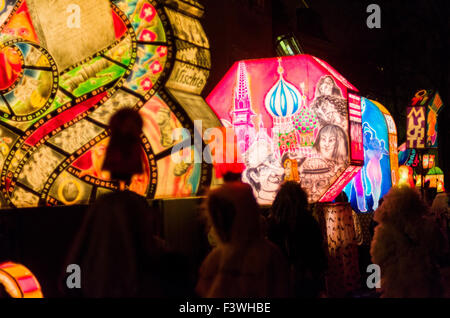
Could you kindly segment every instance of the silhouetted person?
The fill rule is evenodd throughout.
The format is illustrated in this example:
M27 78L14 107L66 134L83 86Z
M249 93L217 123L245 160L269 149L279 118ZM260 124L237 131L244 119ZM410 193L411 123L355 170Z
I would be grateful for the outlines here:
M106 155L103 164L103 170L109 171L113 180L119 180L121 184L130 185L133 174L139 174L143 172L141 138L143 123L141 116L135 111L129 108L125 108L118 111L111 117L109 125L111 132L110 140L106 151Z
M442 292L439 269L437 263L439 257L443 250L444 244L442 236L434 221L427 217L428 208L416 190L403 185L403 187L392 188L384 198L384 203L375 211L374 220L379 223L376 227L370 250L373 263L379 265L381 269L381 289L382 297L440 297Z
M81 269L81 289L65 290L75 296L90 297L150 297L189 296L189 285L187 279L187 265L177 255L168 253L163 242L157 235L158 212L150 207L144 197L125 189L130 184L133 174L142 172L141 149L139 138L142 132L142 120L137 112L130 109L121 109L110 119L111 137L103 167L110 172L112 179L119 180L121 190L100 196L87 212L81 228L67 259L67 264L78 264Z
M242 173L228 172L226 172L223 177L224 182L232 182L241 181L242 177Z
M430 209L430 218L436 222L437 226L440 230L444 238L445 246L444 253L444 257L441 261L441 265L448 266L450 261L450 247L449 210L450 212L449 203L449 195L444 192L436 195Z
M247 184L239 182L230 182L217 189L210 191L207 202L207 216L213 227L217 240L217 244L203 262L199 272L199 278L196 289L198 295L202 297L285 297L289 295L288 288L288 266L285 258L279 248L264 238L261 229L258 206L251 187Z
M323 276L324 272L327 267L327 262L323 247L323 237L319 225L309 211L307 195L298 183L293 181L288 181L281 186L273 203L270 215L268 221L268 238L273 242L278 245L286 256L291 267L291 281L294 291L296 297L318 297L320 292L324 290L323 281Z

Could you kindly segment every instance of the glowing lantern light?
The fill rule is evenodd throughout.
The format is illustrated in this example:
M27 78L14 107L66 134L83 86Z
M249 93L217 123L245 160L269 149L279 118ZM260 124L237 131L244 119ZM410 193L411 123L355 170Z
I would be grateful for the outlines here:
M38 281L31 271L30 271L23 265L10 262L5 262L7 263L0 264L0 283L4 285L6 291L11 297L16 298L43 298L43 296L40 285Z
M424 169L428 169L429 160L429 156L430 155L427 154L423 155L423 163L422 161L423 167Z
M437 134L438 130L437 125L439 112L440 112L444 105L438 92L431 90L422 89L417 92L411 101L411 107L407 107L407 142L408 148L426 148L438 148L438 138Z
M434 163L435 155L430 155L429 158L429 163L428 168L430 168L434 167Z
M423 168L426 169L431 169L434 165L434 161L435 155L428 154L424 154L423 157L423 162L422 160Z
M207 102L213 109L226 127L232 127L237 135L240 152L245 163L242 180L252 185L259 204L271 204L280 185L285 180L297 180L306 189L310 202L331 202L358 171L363 163L363 148L361 110L361 98L356 93L357 89L325 62L308 55L299 55L274 58L242 61L236 62L207 98Z
M445 192L445 190L444 183L442 181L438 180L437 183L437 192Z
M422 179L421 175L417 174L415 176L416 183L416 187L417 187L421 188L422 186Z
M430 183L429 187L430 186L432 188L437 188L438 186L438 182L442 183L442 188L444 185L444 175L442 170L438 167L433 167L433 168L429 170L429 171L425 177L425 182L429 181Z
M398 152L396 126L388 110L378 102L362 98L362 111L364 143L364 167L346 187L344 190L350 200L354 210L360 212L365 212L377 209L379 200L388 192L391 187L399 183ZM413 182L407 178L408 172L403 168L403 182L413 186Z
M414 187L413 172L412 167L403 165L399 167L399 180L398 185L406 185L410 187Z

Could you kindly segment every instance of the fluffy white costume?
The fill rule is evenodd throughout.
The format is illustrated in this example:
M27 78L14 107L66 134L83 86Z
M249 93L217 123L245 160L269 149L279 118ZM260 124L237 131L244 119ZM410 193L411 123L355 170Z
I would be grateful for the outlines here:
M442 296L442 289L439 270L435 260L444 251L444 243L443 238L433 219L426 216L427 212L427 207L416 190L405 186L398 188L392 188L385 198L384 202L375 213L374 218L379 224L376 228L370 251L373 263L381 266L381 289L382 297L438 297Z

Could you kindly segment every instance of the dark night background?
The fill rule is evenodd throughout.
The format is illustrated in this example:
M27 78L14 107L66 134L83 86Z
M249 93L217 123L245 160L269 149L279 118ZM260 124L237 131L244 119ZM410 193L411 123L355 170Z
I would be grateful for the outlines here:
M212 58L212 69L208 84L203 93L205 98L236 60L276 56L275 44L277 36L292 32L297 38L304 52L318 57L326 61L357 87L363 96L378 101L388 108L397 123L399 145L405 141L406 127L406 107L417 90L424 89L438 89L445 106L439 114L439 159L438 164L445 173L447 188L450 181L449 170L450 147L448 129L450 107L449 102L449 41L450 35L449 0L413 0L409 1L395 0L347 0L343 1L333 0L205 0L200 1L205 7L205 14L202 22L210 41ZM367 7L371 3L378 4L381 9L381 29L368 29L366 22L368 16Z
M304 52L318 57L326 61L359 89L361 95L378 101L389 109L397 124L399 145L405 141L406 108L417 89L437 89L445 104L439 116L439 165L446 174L446 186L450 189L450 147L448 130L450 106L449 93L449 0L413 0L409 1L391 0L371 0L199 0L206 7L202 23L210 42L212 59L212 68L208 83L202 94L205 98L236 60L276 56L275 45L277 36L293 33L297 38ZM66 206L62 207L11 210L0 213L0 261L11 259L19 263L26 264L45 285L43 289L46 297L61 297L59 276L66 252L81 225L87 206ZM165 224L161 227L168 244L176 250L190 255L192 260L202 260L202 250L198 248L204 241L204 229L199 225L197 211L198 199L182 200L155 200L151 203L164 219ZM371 2L381 6L381 29L369 29L366 24L367 14L366 9ZM192 269L199 264L191 264Z

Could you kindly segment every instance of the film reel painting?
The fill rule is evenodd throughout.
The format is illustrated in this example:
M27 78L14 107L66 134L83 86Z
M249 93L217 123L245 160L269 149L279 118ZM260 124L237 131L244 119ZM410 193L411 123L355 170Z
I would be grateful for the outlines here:
M101 50L73 52L74 56L86 55L86 57L60 70L61 65L67 65L67 56L61 55L51 42L54 35L44 33L47 26L37 25L33 17L48 14L34 7L41 0L19 0L11 8L0 29L2 43L0 49L1 62L7 66L0 76L0 142L1 198L2 208L47 205L84 204L91 202L100 195L118 189L118 184L101 168L109 137L107 126L110 117L120 108L126 107L138 109L144 120L144 132L141 139L144 173L133 178L130 189L148 198L191 196L211 182L212 166L202 163L174 164L170 158L171 148L188 136L179 136L174 140L171 135L174 128L187 128L193 136L196 113L209 117L211 124L221 125L199 94L209 73L210 62L208 41L199 22L203 8L194 1L173 6L162 1L141 1L125 0L108 2L107 7L112 16L110 33L114 40ZM190 28L175 30L171 24L173 19L187 23ZM194 98L179 100L177 90ZM186 80L188 71L202 80ZM196 100L195 105L189 104L189 100Z

